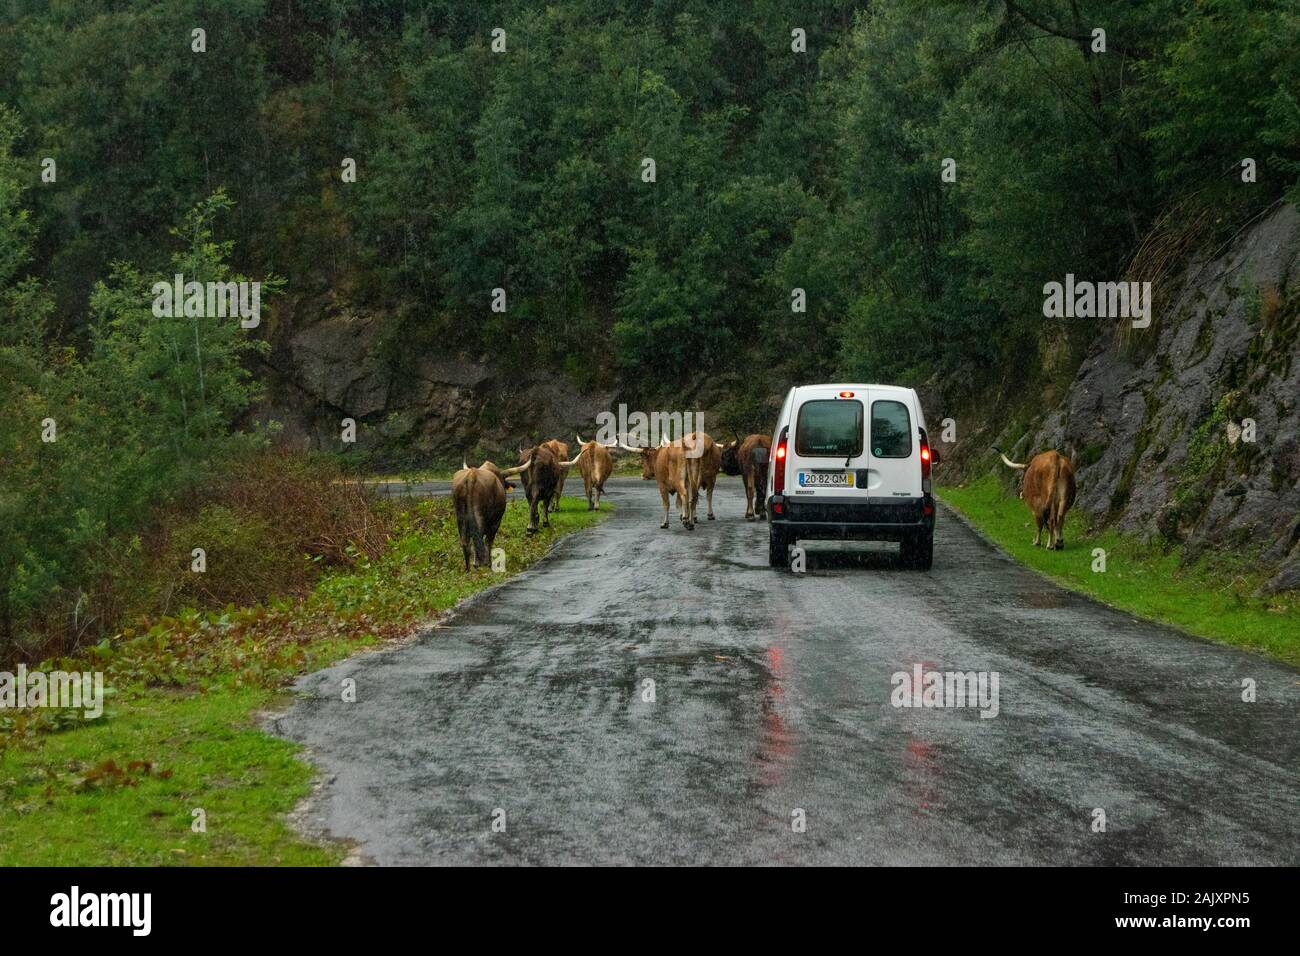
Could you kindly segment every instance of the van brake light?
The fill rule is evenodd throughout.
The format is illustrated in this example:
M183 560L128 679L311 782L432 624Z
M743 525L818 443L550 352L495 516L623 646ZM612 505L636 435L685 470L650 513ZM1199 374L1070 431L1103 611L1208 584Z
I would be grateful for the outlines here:
M927 436L924 430L919 430L920 447L919 452L923 491L928 494L931 489L930 483L931 479L931 453Z
M781 432L775 455L777 466L773 475L773 482L774 494L779 495L784 493L787 447L788 427Z

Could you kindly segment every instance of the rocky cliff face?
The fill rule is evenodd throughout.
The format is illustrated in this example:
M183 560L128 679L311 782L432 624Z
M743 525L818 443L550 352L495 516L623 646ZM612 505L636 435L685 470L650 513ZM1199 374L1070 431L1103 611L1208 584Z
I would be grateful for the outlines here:
M1184 544L1190 558L1207 548L1235 550L1276 571L1265 590L1300 588L1300 211L1285 204L1244 232L1217 258L1191 262L1170 305L1147 330L1134 330L1127 346L1116 335L1103 335L1082 364L1063 403L1018 443L1017 451L1073 448L1081 470L1077 505L1094 519L1149 538Z
M489 360L458 355L455 342L433 353L392 360L379 340L381 323L375 314L339 311L306 324L288 315L273 332L266 398L253 417L258 421L276 421L283 427L282 440L292 447L368 453L378 465L425 466L459 461L462 456L499 455L523 442L559 437L572 442L575 430L589 431L596 412L610 407L610 392L582 393L558 372L521 377L515 372L507 373ZM356 445L341 442L342 422L347 417L357 422Z

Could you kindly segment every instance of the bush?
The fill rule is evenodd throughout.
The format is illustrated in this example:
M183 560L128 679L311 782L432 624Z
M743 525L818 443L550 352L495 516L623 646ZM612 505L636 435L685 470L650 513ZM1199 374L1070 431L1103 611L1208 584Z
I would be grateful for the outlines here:
M295 596L307 593L326 568L353 566L359 559L375 559L388 548L388 511L367 486L345 476L334 462L273 449L244 454L220 468L215 476L189 496L161 510L141 535L117 535L84 560L90 571L77 587L58 589L25 623L23 636L0 660L35 660L71 654L129 624L190 608L208 609L257 603L273 596ZM206 567L202 574L191 570L193 548L204 548Z
M186 606L205 609L257 603L273 596L295 596L307 593L325 568L352 567L360 557L374 560L387 549L388 524L379 500L364 484L344 476L339 467L330 461L274 449L244 456L214 478L197 496L198 506L181 506L159 521L151 538L148 581L138 613L145 615L167 613ZM194 548L204 548L206 568L202 574L191 570Z

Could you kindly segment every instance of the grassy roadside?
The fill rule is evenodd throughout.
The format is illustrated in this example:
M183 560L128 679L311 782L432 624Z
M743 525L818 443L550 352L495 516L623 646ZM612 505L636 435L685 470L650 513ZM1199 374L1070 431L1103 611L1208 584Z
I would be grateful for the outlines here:
M1032 547L1034 525L1023 502L1006 494L996 479L987 475L964 486L939 488L939 496L1020 562L1069 587L1115 607L1226 644L1256 650L1300 667L1300 598L1288 593L1260 599L1252 594L1265 577L1242 556L1218 555L1184 567L1178 550L1166 551L1112 531L1089 533L1077 511L1067 516L1063 552ZM1092 571L1097 547L1105 550L1105 573Z
M0 723L0 865L328 865L341 859L343 849L306 842L290 829L285 816L309 790L313 771L295 756L297 748L257 729L257 713L283 702L286 681L356 652L403 636L459 600L533 564L560 537L598 522L609 512L587 512L585 500L568 497L551 520L551 530L526 536L527 504L511 502L495 545L505 551L507 571L465 573L449 499L414 501L395 522L390 549L379 558L322 578L307 597L205 613L182 611L100 645L87 661L58 662L65 669L104 670L107 698L102 718L48 723L50 712L19 712ZM206 814L206 832L194 833L195 809Z

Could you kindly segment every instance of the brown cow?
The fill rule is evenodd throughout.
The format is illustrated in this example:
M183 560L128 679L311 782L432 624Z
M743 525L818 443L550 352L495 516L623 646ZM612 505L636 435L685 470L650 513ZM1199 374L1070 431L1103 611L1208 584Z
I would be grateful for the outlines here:
M526 495L530 508L530 520L526 533L533 534L538 530L538 510L540 504L542 511L542 527L549 527L549 515L556 497L563 470L573 465L577 459L566 461L560 460L546 444L540 444L528 449L519 449L519 462L529 466L524 483Z
M687 511L686 460L682 446L678 442L657 447L635 447L620 443L619 447L624 450L637 453L641 456L643 471L643 480L657 480L663 504L663 520L660 527L666 530L669 526L669 495L676 495L682 522L689 529L693 530L694 524L689 520Z
M588 501L588 510L599 510L600 499L603 493L605 482L612 473L613 462L609 447L617 447L617 443L608 446L596 441L585 442L575 434L580 450L578 457L578 467L584 483L584 491Z
M568 458L569 450L568 444L556 439L554 439L543 443L544 447L548 447L558 460L562 461ZM558 510L565 483L569 472L569 468L563 468L560 474L554 501L554 510Z
M721 462L721 450L714 440L705 432L693 432L681 439L680 443L685 450L687 474L686 483L689 494L689 515L691 526L695 523L696 508L701 488L705 491L707 498L707 520L714 520L712 501L713 492Z
M488 461L475 468L464 465L453 477L451 491L466 571L470 570L472 554L474 566L484 566L489 563L490 553L506 507L506 491L512 486L505 480L530 468L527 464L511 469L502 469Z
M768 466L766 460L761 465L754 461L754 450L758 448L770 450L771 442L769 435L752 434L741 440L735 440L722 446L721 469L726 474L743 476L747 505L745 520L766 520L766 490Z
M995 447L1006 466L1024 471L1020 495L1025 501L1036 521L1037 532L1032 545L1039 547L1043 528L1047 527L1049 534L1048 549L1063 550L1063 529L1067 513L1077 495L1073 461L1054 450L1040 453L1027 464L1015 463Z

